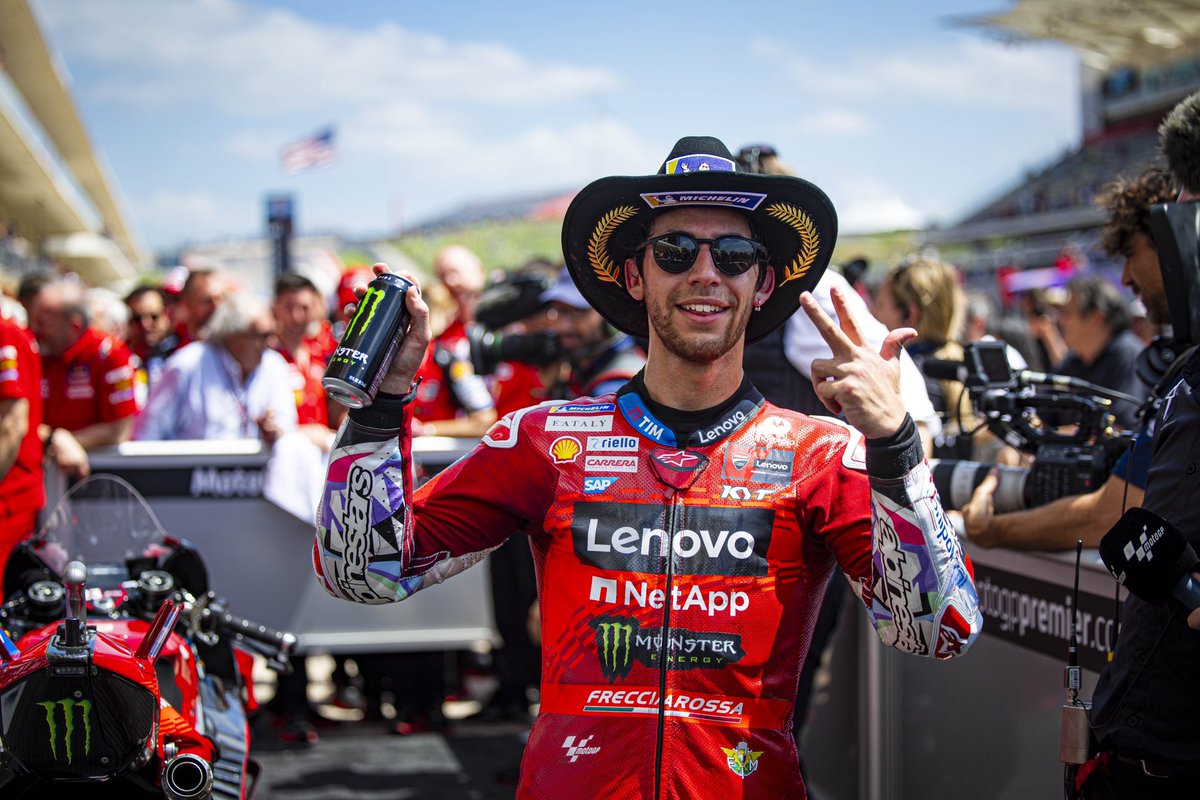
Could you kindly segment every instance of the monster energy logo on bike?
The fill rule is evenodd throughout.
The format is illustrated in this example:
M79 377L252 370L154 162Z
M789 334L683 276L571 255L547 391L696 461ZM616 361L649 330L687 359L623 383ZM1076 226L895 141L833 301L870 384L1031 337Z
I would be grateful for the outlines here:
M740 635L708 631L692 631L681 628L672 628L664 641L661 627L643 628L637 619L629 617L601 616L593 619L590 623L595 632L596 645L602 673L611 683L628 675L635 661L653 669L659 667L664 659L668 670L683 670L720 668L738 661L745 655Z
M83 756L90 753L92 701L63 699L58 701L44 701L36 704L45 709L49 733L49 741L52 754L55 759L60 758L58 751L58 727L56 723L56 707L62 708L64 722L63 729L64 752L68 764L72 763L74 753L72 747L75 728L75 708L80 709L84 734L84 743Z
M366 330L375 314L377 308L384 295L383 289L368 286L365 294L358 306L355 313L346 330L344 336L348 336L352 333L362 317L365 310L369 309L365 319L359 327L360 334Z

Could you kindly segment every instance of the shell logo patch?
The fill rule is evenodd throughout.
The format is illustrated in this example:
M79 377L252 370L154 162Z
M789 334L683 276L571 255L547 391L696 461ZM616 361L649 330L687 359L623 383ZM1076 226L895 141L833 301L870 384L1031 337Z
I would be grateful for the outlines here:
M550 447L549 452L556 464L573 463L578 457L582 450L582 444L575 436L563 436L554 440Z

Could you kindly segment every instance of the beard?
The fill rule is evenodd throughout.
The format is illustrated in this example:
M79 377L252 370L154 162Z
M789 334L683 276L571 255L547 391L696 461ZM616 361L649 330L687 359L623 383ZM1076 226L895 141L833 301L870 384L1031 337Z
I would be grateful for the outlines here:
M690 362L706 364L714 362L729 353L744 335L752 309L750 305L732 305L726 313L729 317L723 329L702 334L690 333L682 330L678 318L672 318L676 311L676 300L668 297L665 302L647 302L647 311L650 325L667 350L678 357Z

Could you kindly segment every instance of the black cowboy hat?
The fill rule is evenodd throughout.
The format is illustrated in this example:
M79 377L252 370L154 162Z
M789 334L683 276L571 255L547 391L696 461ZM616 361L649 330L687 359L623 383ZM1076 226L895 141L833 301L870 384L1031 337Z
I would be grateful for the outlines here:
M615 327L638 338L649 336L646 307L627 293L622 272L625 262L645 239L654 214L687 206L708 206L735 209L745 214L768 252L768 262L775 271L776 287L760 311L751 315L745 341L756 342L785 322L797 308L800 294L814 288L829 263L837 233L837 215L829 198L815 185L794 176L753 174L742 170L722 141L712 137L685 137L677 142L656 175L607 177L587 185L572 201L565 215L562 236L566 263L575 282L588 302Z

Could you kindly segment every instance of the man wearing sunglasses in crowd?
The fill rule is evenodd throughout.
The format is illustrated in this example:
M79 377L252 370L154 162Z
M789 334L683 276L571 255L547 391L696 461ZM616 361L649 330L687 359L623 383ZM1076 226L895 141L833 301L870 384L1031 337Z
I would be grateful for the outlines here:
M518 798L595 797L805 797L790 726L796 681L825 583L836 566L845 574L883 642L906 652L938 658L959 656L978 638L981 620L970 568L936 496L917 432L899 397L897 357L909 331L891 331L879 352L862 344L860 328L837 293L835 323L807 295L828 264L836 235L836 215L824 192L800 178L742 173L720 140L696 136L680 140L655 175L598 179L576 195L564 219L563 242L567 265L582 295L616 328L649 341L646 368L615 393L523 409L498 421L473 451L413 494L410 480L411 382L428 342L427 309L417 290L407 300L413 321L373 406L351 413L331 456L314 549L314 567L327 591L364 604L397 601L470 567L517 530L527 535L538 568L543 650L542 704L526 748ZM782 325L800 304L830 345L832 356L812 363L816 392L848 424L781 409L766 403L742 373L742 347Z

